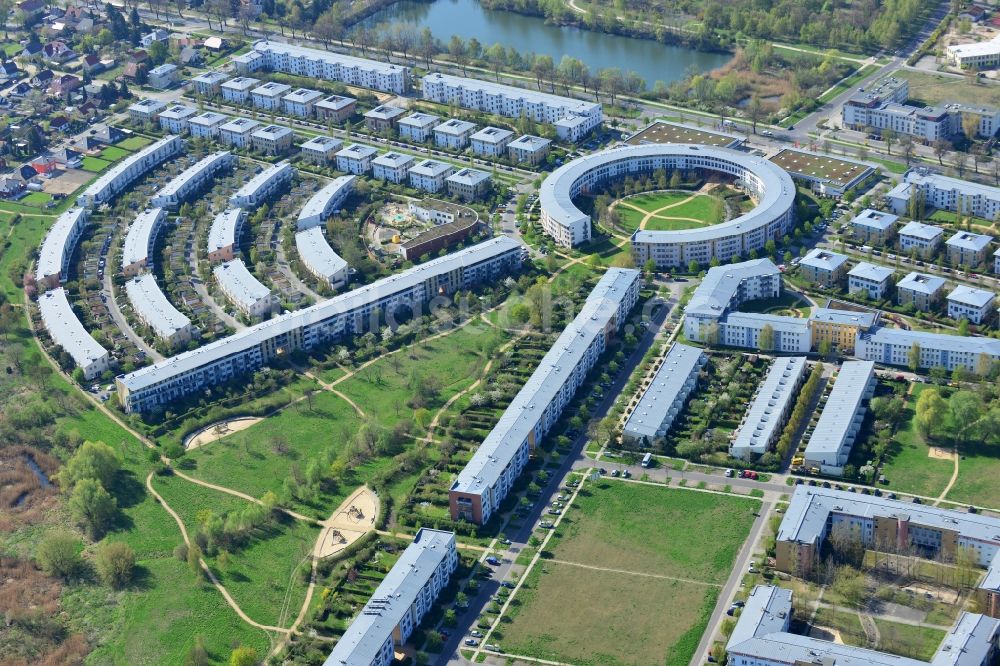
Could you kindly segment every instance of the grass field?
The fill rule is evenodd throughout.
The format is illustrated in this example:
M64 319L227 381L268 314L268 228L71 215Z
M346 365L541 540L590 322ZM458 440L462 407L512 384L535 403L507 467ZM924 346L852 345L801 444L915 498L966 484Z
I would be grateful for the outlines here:
M509 623L501 624L501 636L494 636L506 652L576 664L662 663L685 666L692 656L739 549L750 530L759 503L748 499L647 485L609 481L589 484L581 491L543 552L538 568L532 570L524 591L517 594ZM664 599L670 599L670 622L663 622Z
M86 171L97 173L102 171L109 166L110 166L111 162L95 157L87 156L82 159L81 168Z
M985 445L969 445L960 447L959 451L962 456L959 463L959 474L955 484L947 494L947 499L951 501L972 504L1000 509L1000 484L996 483L1000 475L1000 459L995 448ZM947 468L951 469L950 461Z
M904 656L930 662L946 635L945 631L934 627L910 625L876 618L874 621L880 632L880 649Z
M136 151L152 143L152 140L141 136L132 136L120 141L116 146L127 151Z
M131 153L117 146L108 146L101 151L99 155L101 159L113 162L128 156Z
M717 224L725 219L725 205L721 198L711 195L686 192L657 192L640 195L619 200L616 210L622 223L626 228L637 229L648 212L656 214L647 221L645 228L651 230L674 230L695 228Z
M904 69L895 74L910 82L910 98L931 105L946 103L962 103L976 105L1000 105L1000 85L983 81L978 83L970 83L966 77L957 77Z
M540 561L516 597L521 603L510 624L502 624L492 638L508 653L589 666L636 664L666 664L670 666L687 666L718 596L718 589L683 582L584 569L569 565ZM665 606L670 608L671 621L664 621Z
M920 392L926 388L926 384L915 384L909 398L904 420L894 438L890 459L883 472L889 480L890 489L914 493L925 496L936 497L945 489L953 470L952 461L928 457L929 447L916 429L914 408ZM964 464L959 472L968 470L968 466Z

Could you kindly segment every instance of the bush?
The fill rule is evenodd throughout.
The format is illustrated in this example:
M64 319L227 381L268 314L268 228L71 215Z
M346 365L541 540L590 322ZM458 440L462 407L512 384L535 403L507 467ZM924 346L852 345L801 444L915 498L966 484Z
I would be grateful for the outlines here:
M36 559L41 569L50 575L66 579L71 578L81 573L83 569L83 559L81 555L82 543L70 533L57 531L49 533L39 544L36 554Z
M110 487L120 466L117 456L112 448L103 442L97 442L85 441L70 459L59 475L59 480L64 489L69 489L83 479L95 479L104 487Z
M254 649L247 647L238 647L232 651L229 662L229 666L256 666L257 662L257 654Z
M117 502L104 488L98 480L90 478L84 478L75 485L69 503L69 507L75 520L85 527L92 538L99 538L110 526L117 514Z
M119 589L127 586L133 578L135 562L135 554L131 547L121 542L115 542L102 545L97 554L96 567L101 580L112 588Z

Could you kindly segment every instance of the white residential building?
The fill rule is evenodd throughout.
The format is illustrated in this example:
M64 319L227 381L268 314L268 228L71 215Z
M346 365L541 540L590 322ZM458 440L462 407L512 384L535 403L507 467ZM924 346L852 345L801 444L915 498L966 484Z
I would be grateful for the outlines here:
M806 466L819 468L823 474L841 475L846 464L857 435L860 431L866 410L866 403L872 397L877 382L874 372L874 361L846 361L842 365L812 435L807 444L804 455Z
M910 356L913 349L918 350L918 367L927 369L941 367L950 372L959 366L976 373L985 374L994 362L1000 361L1000 340L986 337L965 337L884 327L877 327L868 333L859 333L855 347L856 356L882 364L906 367L910 365Z
M477 284L492 282L519 268L525 255L522 246L512 238L498 237L435 259L300 310L286 313L203 346L196 351L185 352L117 378L117 398L128 413L155 411L211 387L223 385L269 364L280 351L313 350L337 340L357 336L383 325L384 319L404 309L420 316L431 298L470 289Z
M284 84L269 81L253 89L250 93L251 100L254 106L262 110L280 112L282 107L282 98L291 90L291 86Z
M707 363L707 357L701 349L675 342L671 347L623 428L622 437L625 442L650 447L667 435L673 423L683 410L689 396L696 388L700 369Z
M156 166L181 152L184 144L180 137L173 135L168 135L118 162L88 186L77 199L77 205L87 208L106 203Z
M400 138L408 139L414 142L423 142L427 141L431 138L433 128L441 122L440 117L435 115L421 112L417 112L403 118L398 123L398 130Z
M220 134L220 128L230 120L229 116L213 111L207 111L191 118L188 124L188 128L192 137L217 138Z
M912 303L918 312L928 312L936 307L940 301L946 283L944 279L933 275L911 272L896 284L898 304L903 305Z
M335 154L344 146L341 140L326 136L316 136L301 144L300 148L304 159L323 166L335 163Z
M224 100L230 102L242 105L247 103L250 97L250 91L255 88L260 83L259 79L241 76L232 79L221 84L220 88Z
M939 227L915 221L911 221L899 230L899 243L901 252L908 253L914 249L916 254L924 258L929 258L935 253L942 242L944 234L943 230Z
M139 213L130 226L124 240L121 261L122 272L125 277L131 277L145 270L154 270L153 255L156 241L163 226L167 219L167 211L161 208L151 208Z
M445 188L445 179L457 170L449 163L429 159L418 162L408 170L411 187L432 193L437 192Z
M979 70L993 69L1000 65L1000 35L996 35L992 39L981 42L947 46L945 52L949 64L964 68Z
M894 214L870 209L865 209L854 218L851 222L854 237L866 244L879 246L886 245L895 235L898 216Z
M718 321L718 342L726 346L775 352L801 354L809 352L812 346L810 322L805 318L755 313L730 312ZM773 341L770 349L763 345L762 334L766 329L770 331Z
M236 118L220 126L219 131L219 141L224 144L237 148L248 148L251 144L251 135L256 128L261 125L258 121L246 118Z
M933 208L975 216L994 221L1000 214L1000 188L990 186L932 173L925 168L916 168L908 171L904 176L903 181L887 193L886 197L895 213L902 214L907 212L910 199L914 196L921 196L927 210Z
M338 289L346 285L349 273L347 262L336 253L327 241L320 226L314 226L295 234L296 251L302 264L310 273L333 289Z
M278 190L291 181L297 171L286 161L282 161L263 170L237 191L230 199L230 205L234 207L252 209L274 196Z
M563 134L569 129L586 133L599 126L602 120L602 106L598 104L490 82L436 73L431 73L422 78L422 92L425 99L445 104L454 102L463 108L472 109L513 118L518 118L524 115L537 122L555 124L562 119L580 117L585 119L581 126L556 130Z
M82 369L85 379L89 381L98 377L104 372L110 369L110 355L86 330L73 310L66 293L62 287L49 290L38 297L38 305L43 324L54 344L58 345L72 357L76 366Z
M311 118L314 113L315 104L322 98L323 94L319 91L303 88L299 88L289 93L283 97L282 102L285 112L292 115L304 118Z
M797 399L799 389L805 378L807 369L806 357L775 357L764 381L760 385L738 429L734 434L729 449L731 456L749 461L763 455L773 448L774 444L780 436Z
M745 262L710 268L690 299L684 311L684 335L690 341L705 342L710 329L728 312L746 301L774 298L781 296L781 274L777 266L768 259L758 259Z
M393 152L389 152L381 155L372 160L371 164L373 169L373 177L397 184L405 183L408 177L409 169L415 164L416 160L414 157L401 153Z
M512 131L491 126L488 126L470 136L470 141L471 147L474 153L487 157L501 158L505 156L507 147L515 137Z
M338 81L349 84L402 95L407 91L409 80L409 70L398 65L288 44L261 40L254 44L252 52L232 59L238 72L245 73L261 70L270 70L331 81Z
M238 249L238 241L247 217L247 211L241 208L229 208L215 216L209 231L207 248L209 261L213 264L234 260Z
M176 134L182 134L187 131L190 118L197 114L196 109L180 104L172 104L160 112L159 117L159 123L162 130Z
M470 138L477 126L473 123L456 119L449 119L443 123L439 124L433 128L436 146L457 150L462 150L469 144Z
M510 157L514 162L536 165L542 162L547 156L549 152L551 144L551 140L540 137L529 135L524 135L512 141L506 146Z
M869 300L879 300L885 297L892 276L894 271L889 268L864 262L860 262L848 272L848 293L862 292Z
M209 182L213 179L218 172L231 167L235 161L234 155L227 151L220 151L209 155L190 166L170 181L153 196L150 201L151 205L155 207L174 209L191 196L199 191Z
M988 323L993 319L995 295L993 292L964 285L959 285L947 295L948 316L956 320L965 319L974 324Z
M230 302L236 307L239 312L252 319L266 318L277 305L277 300L268 288L261 283L248 270L242 259L235 259L228 262L217 265L213 270L216 281L222 291Z
M447 585L458 564L455 533L422 528L373 593L372 597L343 634L326 660L323 666L389 666L394 662L396 647L404 645L432 607L434 602Z
M61 214L49 229L39 251L35 274L36 282L40 291L58 287L66 279L72 255L89 219L89 212L86 208L75 207Z
M148 85L153 88L162 89L166 89L170 87L177 81L179 73L179 68L175 65L169 63L165 63L149 71L148 76Z
M357 178L354 174L335 178L327 184L309 199L300 211L297 222L297 230L302 231L313 227L322 225L325 220L338 211L343 203L352 192Z
M378 151L374 148L360 144L352 144L337 153L336 157L338 170L357 175L363 175L372 170L372 160Z
M157 338L175 346L185 344L191 340L194 330L190 320L173 306L160 288L153 274L146 272L127 281L125 285L126 294L136 316L145 324L150 327Z

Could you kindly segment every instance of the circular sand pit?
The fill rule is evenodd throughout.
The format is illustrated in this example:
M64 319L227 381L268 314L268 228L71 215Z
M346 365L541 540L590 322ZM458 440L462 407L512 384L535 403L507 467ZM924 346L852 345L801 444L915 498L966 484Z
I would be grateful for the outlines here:
M189 451L250 427L264 419L260 417L241 417L212 424L188 437L183 445Z
M952 450L935 446L930 446L928 452L928 457L935 459L950 460L955 460L955 452Z

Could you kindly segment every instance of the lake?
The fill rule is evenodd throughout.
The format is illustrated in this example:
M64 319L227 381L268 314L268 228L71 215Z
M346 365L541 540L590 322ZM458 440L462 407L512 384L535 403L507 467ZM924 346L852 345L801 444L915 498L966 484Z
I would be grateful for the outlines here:
M434 36L446 44L454 34L466 40L476 38L485 48L497 42L523 53L550 54L557 65L564 54L573 56L585 63L593 73L602 68L619 67L623 72L634 71L651 87L658 80L668 83L682 79L690 68L707 71L724 65L730 58L729 54L698 51L684 46L664 45L652 40L645 40L547 24L543 18L483 8L477 0L437 0L430 2L403 1L378 12L362 22L367 27L397 23L405 23L416 27L418 31L428 26Z

